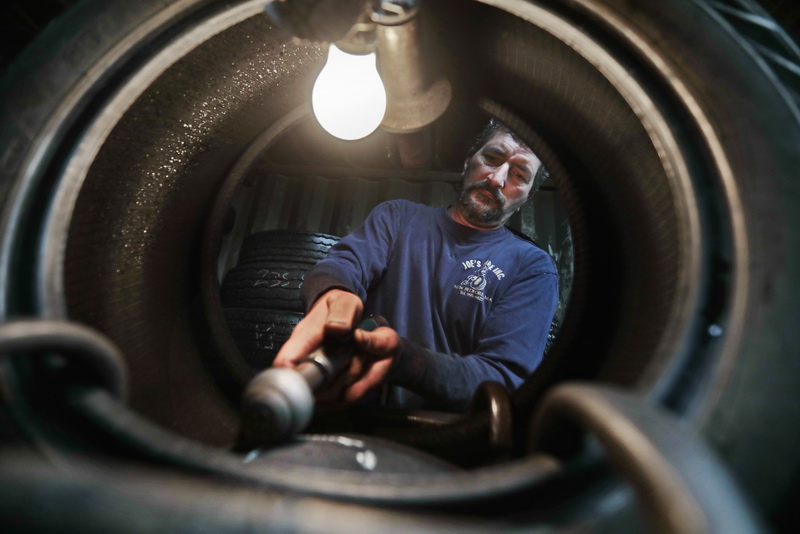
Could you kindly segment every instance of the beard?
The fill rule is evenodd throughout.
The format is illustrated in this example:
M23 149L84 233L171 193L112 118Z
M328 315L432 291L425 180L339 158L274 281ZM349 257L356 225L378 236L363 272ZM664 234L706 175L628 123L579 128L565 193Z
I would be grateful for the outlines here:
M467 221L476 226L486 227L497 226L505 222L506 214L506 200L498 190L489 186L487 181L482 181L471 184L463 189L458 198L458 203L461 208L462 215ZM492 199L491 203L486 204L473 199L472 192L479 190L491 195Z

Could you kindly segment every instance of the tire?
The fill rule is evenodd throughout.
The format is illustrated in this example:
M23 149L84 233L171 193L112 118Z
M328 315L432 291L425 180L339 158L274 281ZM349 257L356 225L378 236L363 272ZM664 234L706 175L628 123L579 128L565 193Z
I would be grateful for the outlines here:
M566 195L574 233L576 271L570 305L542 372L517 392L516 403L531 406L549 383L578 378L637 388L700 428L762 508L771 511L797 480L787 469L797 470L799 460L775 453L800 447L798 433L771 432L767 404L775 403L784 425L800 429L800 407L793 355L800 353L800 333L790 325L800 320L800 215L794 207L800 200L793 176L800 163L800 123L795 96L758 55L763 44L749 40L758 33L741 30L725 19L724 10L705 2L637 3L635 10L625 0L583 1L575 12L565 7L544 13L529 5L515 12L526 21L541 17L544 32L558 33L556 20L584 21L579 31L561 34L562 42L591 36L595 43L573 41L585 59L601 67L616 91L631 103L643 96L636 114L627 116L651 129L656 147L675 149L670 156L615 133L626 131L620 101L612 98L597 107L584 101L591 83L578 63L564 62L565 49L486 8L462 37L441 37L473 44L453 70L467 72L472 61L496 67L483 72L476 91L494 95L496 113L513 125L532 124L547 142L528 136ZM558 76L531 91L519 90L550 62ZM684 169L667 177L663 158ZM796 65L800 60L790 47L780 52ZM517 29L505 35L484 30L496 26ZM559 92L562 85L584 88L572 95ZM608 70L615 62L620 69L617 77ZM611 116L620 121L614 127L604 122Z
M300 313L305 312L301 294L301 287L308 270L307 265L299 263L289 264L260 262L237 266L226 275L221 288L221 299L223 308L263 308L296 312Z
M151 100L159 92L174 103L188 102L201 93L207 105L226 106L222 78L203 86L189 84L178 90L160 75L170 72L188 81L193 75L172 70L178 58L195 53L207 58L222 50L198 50L197 44L243 20L256 33L272 31L255 18L264 7L244 0L223 5L212 0L123 1L89 0L78 2L47 28L5 72L0 84L0 160L0 263L3 270L1 316L42 315L57 318L72 317L103 332L124 348L130 372L131 405L140 413L170 429L208 444L227 444L236 433L238 413L214 384L213 366L195 366L209 343L202 338L208 327L198 324L187 295L200 294L196 272L205 213L214 197L218 180L236 159L236 151L210 142L223 129L249 140L283 113L283 108L297 106L298 98L289 90L274 90L280 75L267 76L261 85L277 108L253 113L253 106L225 116L196 114L194 120L179 120L181 104L170 112ZM128 113L159 122L140 129L123 126ZM140 162L136 164L102 154L114 144ZM289 38L278 37L268 43L265 53L277 57ZM192 167L196 172L193 186L184 189L174 180ZM133 172L108 189L99 175ZM37 291L15 291L34 278L48 281ZM193 130L191 139L173 136L177 124ZM242 43L230 42L221 47L236 55ZM197 29L200 39L179 39L191 28ZM150 158L153 140L166 157ZM170 392L170 401L151 392ZM183 367L183 373L170 373L173 366ZM155 115L148 118L150 104L155 104ZM78 144L89 150L79 157Z
M576 270L570 305L544 367L514 395L520 443L543 390L559 381L584 380L613 384L637 393L699 429L767 518L781 507L797 484L800 414L800 331L800 212L796 173L800 166L797 104L757 40L726 19L718 3L683 0L632 3L627 0L440 2L423 3L439 65L459 91L447 118L437 127L442 145L462 136L476 100L484 110L505 120L537 150L564 194L574 232ZM220 449L230 444L239 424L236 410L217 392L213 365L199 365L199 346L209 324L190 320L199 235L220 181L247 143L303 100L317 55L302 51L258 16L263 7L252 1L82 1L46 30L3 76L0 116L0 291L3 316L26 315L67 318L96 327L123 348L130 373L131 402L122 419L101 424L66 413L68 402L49 403L43 394L61 375L55 370L4 364L2 420L56 463L85 448L119 460L158 458L160 468L186 469L178 454L164 461L157 446L142 454L136 440L151 435L169 445L194 440ZM409 511L472 511L506 526L531 518L531 530L546 524L568 527L603 520L608 499L590 515L574 511L575 495L592 484L571 484L578 476L558 478L558 491L535 493L543 472L529 476L520 492L502 484L516 478L513 463L468 473L447 486L440 478L406 479L417 499ZM347 483L320 468L304 479L305 471L273 465L263 471L284 478L247 487L277 488L269 509L285 509L284 495L313 494L335 504L394 494L392 487L363 473L348 473ZM442 456L460 454L486 434L488 422L475 418L416 439L422 449L438 439ZM472 474L495 489L461 502L453 486L469 487ZM138 415L155 424L134 435ZM220 461L196 468L207 476Z
M250 367L259 370L269 366L283 343L289 338L294 327L303 318L305 309L301 293L302 283L309 269L319 260L325 257L330 247L338 241L338 237L327 234L288 230L275 230L251 234L244 239L239 256L239 265L226 274L220 289L221 304L228 328L241 355Z
M248 235L243 242L239 256L239 266L251 263L272 262L305 263L312 265L326 256L330 247L337 243L340 238L329 234L287 230L276 230L256 233Z
M239 350L248 364L256 370L261 370L271 365L279 349L291 334L294 328L304 316L299 313L293 314L283 311L264 309L248 309L226 308L224 312L227 324Z
M305 309L301 293L302 283L309 269L318 261L326 256L330 247L339 241L339 237L327 234L292 230L274 230L251 234L245 238L240 251L238 265L226 274L221 287L221 304L226 310L231 308L266 309L304 314Z

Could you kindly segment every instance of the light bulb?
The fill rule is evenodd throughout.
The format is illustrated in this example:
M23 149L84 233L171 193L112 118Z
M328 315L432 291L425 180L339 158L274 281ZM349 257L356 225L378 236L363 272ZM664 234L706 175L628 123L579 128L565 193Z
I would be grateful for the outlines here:
M377 71L375 54L357 55L348 54L331 43L327 62L317 78L312 93L312 107L315 115L321 126L333 136L346 140L355 140L365 137L371 133L380 125L386 110L386 93L381 79Z

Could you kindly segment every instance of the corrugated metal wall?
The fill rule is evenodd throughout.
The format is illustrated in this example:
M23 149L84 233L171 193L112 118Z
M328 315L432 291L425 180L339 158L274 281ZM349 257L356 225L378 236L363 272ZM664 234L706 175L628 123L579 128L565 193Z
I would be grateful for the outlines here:
M333 177L311 176L291 176L254 172L239 189L232 204L236 214L236 221L232 231L224 238L219 267L220 278L236 264L239 248L246 235L261 231L279 229L292 229L326 233L342 237L358 227L376 205L387 200L400 198L429 205L449 205L454 197L456 183L441 181L411 181L388 178L369 178L350 176Z

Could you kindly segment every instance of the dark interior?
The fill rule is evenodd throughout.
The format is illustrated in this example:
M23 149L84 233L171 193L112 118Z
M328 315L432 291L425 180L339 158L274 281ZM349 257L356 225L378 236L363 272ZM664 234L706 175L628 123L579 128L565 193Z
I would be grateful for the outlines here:
M111 337L125 353L131 376L131 405L137 411L186 436L217 444L227 444L237 426L236 406L219 393L222 370L209 350L207 317L198 313L201 251L214 195L244 147L286 113L302 104L322 59L319 47L296 44L264 16L256 16L212 38L167 70L122 117L100 152L81 191L69 229L64 269L65 299L70 318L92 325ZM535 148L552 172L552 182L541 198L558 192L560 207L541 207L559 212L574 234L574 291L563 319L563 342L557 343L532 387L538 392L557 379L582 378L632 385L655 359L664 325L671 323L672 294L682 266L681 237L673 194L652 142L627 104L592 65L547 33L497 10L483 5L458 6L465 23L458 26L442 24L451 7L447 2L425 3L431 66L445 71L455 89L451 108L430 130L435 178L456 181L466 149L489 115L481 103L489 100L505 111L512 126L536 131ZM339 176L331 209L364 211L365 207L343 201L375 189L378 199L404 194L403 182L371 177L370 172L391 171L398 179L403 177L391 134L379 132L354 144L331 139L310 118L293 127L265 153L247 179L270 194L270 168L309 167L325 180L326 168ZM275 227L309 226L302 198L296 198ZM604 310L592 333L573 340L574 328L591 310L592 302ZM303 229L323 232L348 231L359 215L335 227ZM436 184L416 183L424 202ZM592 346L591 355L580 346Z
M542 525L613 532L648 531L630 505L634 495L650 521L670 533L675 511L702 507L714 532L754 531L748 500L788 533L798 500L797 431L800 415L796 371L800 246L797 175L800 140L800 49L750 0L632 2L622 0L424 1L420 13L427 69L450 80L454 95L445 114L417 135L432 157L422 168L404 168L401 147L410 138L380 130L358 142L337 141L323 131L308 111L312 84L323 62L324 45L298 40L266 15L262 2L201 0L120 2L81 0L47 28L44 22L73 1L41 1L41 18L24 16L28 28L0 58L4 66L38 30L43 33L0 80L0 290L0 350L0 510L41 521L40 529L103 527L157 510L184 526L206 519L233 532L257 525L276 530L414 529L458 526L466 532ZM233 448L242 426L240 397L247 382L267 363L237 346L238 307L225 300L227 275L237 270L247 238L261 233L346 235L382 200L404 198L432 205L447 205L457 190L466 150L490 116L507 124L538 154L551 174L541 191L510 223L554 256L562 288L553 342L537 372L513 395L482 388L469 414L353 409L317 417L301 439L262 449ZM134 507L113 511L83 514L84 504L118 500ZM363 7L361 0L293 0L302 6ZM16 22L26 9L16 0L0 9ZM774 13L798 12L767 1ZM442 524L427 513L447 514Z

